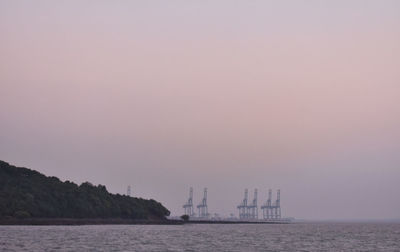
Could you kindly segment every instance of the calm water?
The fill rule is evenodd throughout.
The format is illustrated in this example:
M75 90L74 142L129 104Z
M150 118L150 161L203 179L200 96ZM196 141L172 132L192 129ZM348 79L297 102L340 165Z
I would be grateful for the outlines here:
M209 252L216 251L400 251L400 224L384 224L368 223L362 224L346 223L303 223L301 224L279 225L253 225L249 224L231 225L213 224L174 226L132 226L118 225L96 226L0 226L0 251L205 251Z

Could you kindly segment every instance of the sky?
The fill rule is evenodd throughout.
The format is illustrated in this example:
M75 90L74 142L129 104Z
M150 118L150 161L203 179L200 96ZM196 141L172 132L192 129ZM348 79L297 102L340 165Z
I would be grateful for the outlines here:
M123 194L131 184L133 196L157 199L175 215L181 215L190 187L194 187L194 204L200 203L203 188L207 186L209 212L225 216L238 213L236 207L243 198L244 189L248 187L250 198L257 187L259 205L265 203L268 189L281 190L282 216L303 219L392 219L400 217L400 1L183 1L36 1L2 0L0 6L0 160L37 170L47 175L80 183L85 181L105 185L110 192Z

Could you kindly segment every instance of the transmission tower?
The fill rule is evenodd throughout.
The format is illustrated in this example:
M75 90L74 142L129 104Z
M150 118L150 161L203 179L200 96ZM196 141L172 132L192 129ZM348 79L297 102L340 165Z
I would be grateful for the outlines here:
M127 187L127 196L129 196L130 198L131 194L131 187L129 184Z

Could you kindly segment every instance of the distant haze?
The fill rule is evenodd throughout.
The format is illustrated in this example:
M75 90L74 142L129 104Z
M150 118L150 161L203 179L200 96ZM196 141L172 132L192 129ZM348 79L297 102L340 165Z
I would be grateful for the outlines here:
M266 201L268 189L281 189L282 215L311 219L400 218L400 1L135 1L23 1L5 0L0 2L0 160L37 170L45 174L80 183L86 181L105 185L112 193L125 193L128 185L132 185L132 195L159 200L176 215L183 213L182 206L187 199L190 185L194 187L194 204L200 203L203 188L208 187L209 212L227 215L236 212L246 187L251 199L254 187L259 189L259 206Z

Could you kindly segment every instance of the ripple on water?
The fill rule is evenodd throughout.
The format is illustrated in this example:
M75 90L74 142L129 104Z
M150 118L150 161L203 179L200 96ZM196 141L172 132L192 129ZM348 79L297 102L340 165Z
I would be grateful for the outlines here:
M299 224L276 225L227 224L223 225L207 224L198 225L192 224L180 226L134 225L65 226L0 226L0 251L205 251L209 252L214 251L400 251L400 224L356 223L303 223Z

